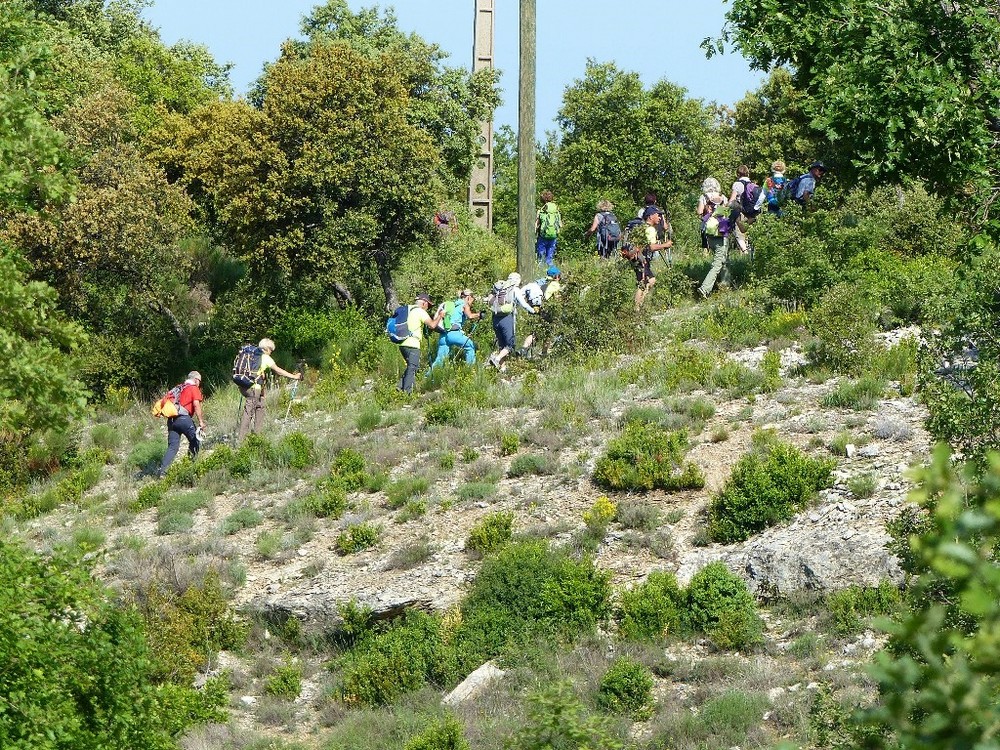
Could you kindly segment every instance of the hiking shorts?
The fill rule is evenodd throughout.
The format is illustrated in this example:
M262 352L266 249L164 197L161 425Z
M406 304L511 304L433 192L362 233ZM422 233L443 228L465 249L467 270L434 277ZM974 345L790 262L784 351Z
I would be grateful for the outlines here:
M633 267L636 277L637 287L644 290L648 285L650 279L655 278L652 272L650 259L644 256L639 260L633 262Z

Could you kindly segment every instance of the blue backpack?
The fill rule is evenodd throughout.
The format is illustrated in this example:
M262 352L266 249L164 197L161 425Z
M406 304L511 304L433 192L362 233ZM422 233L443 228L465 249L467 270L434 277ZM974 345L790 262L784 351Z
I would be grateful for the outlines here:
M394 310L393 315L388 318L386 325L386 333L390 340L395 344L400 344L412 335L408 326L409 306L401 305Z
M232 381L244 389L260 383L263 379L264 374L260 373L263 350L252 344L247 344L240 348L234 361L232 372Z
M622 230L617 218L613 212L606 211L601 213L601 220L597 230L598 237L602 247L612 248L621 240Z
M766 200L769 206L777 208L782 201L782 193L786 180L784 176L778 177L768 177L765 183L766 193Z

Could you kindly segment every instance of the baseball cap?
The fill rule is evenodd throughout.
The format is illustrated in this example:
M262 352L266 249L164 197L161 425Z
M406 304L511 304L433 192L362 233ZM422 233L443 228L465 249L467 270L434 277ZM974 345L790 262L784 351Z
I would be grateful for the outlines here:
M196 371L192 371L188 373L186 380L196 380L200 382L202 379L200 372Z
M560 269L553 265L554 266L549 266L545 274L550 277L555 277L560 275Z
M654 206L647 206L644 210L642 215L642 219L645 220L654 214L658 215L662 215L662 211L658 206L652 205Z
M429 304L432 302L431 299L427 293L421 293L416 295L415 300L418 301L422 300L428 302Z
M822 161L814 161L809 168L811 170L815 168L819 169L823 172L827 172L827 168Z

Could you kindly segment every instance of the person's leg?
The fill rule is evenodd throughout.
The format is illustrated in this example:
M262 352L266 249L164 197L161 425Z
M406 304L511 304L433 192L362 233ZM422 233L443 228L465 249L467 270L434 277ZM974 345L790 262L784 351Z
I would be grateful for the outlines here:
M545 240L539 236L536 240L536 256L539 263L543 261L545 250L545 245L544 247Z
M200 449L200 442L197 436L197 429L192 418L188 415L183 417L178 417L174 427L178 432L186 437L188 442L188 455L191 459L195 459Z
M251 429L255 414L253 403L256 399L257 388L252 387L241 387L240 390L244 400L243 409L240 424L237 435L237 440L241 441Z
M404 372L402 383L402 390L406 393L411 393L414 385L416 373L419 366L420 354L420 349L415 347L405 347L401 346L400 350L406 363L406 368Z
M168 447L160 466L158 473L160 477L164 476L175 458L179 448L181 433L175 429L175 424L179 417L168 418L167 425L167 435Z
M545 265L549 266L553 265L554 261L554 257L556 252L557 240L555 237L554 239L550 240L548 245L546 249L546 260Z
M490 361L498 368L513 349L515 345L514 336L514 313L499 316L499 321L495 316L494 320L498 343L500 350Z
M462 331L452 331L447 334L447 345L450 352L450 346L463 349L466 364L471 365L475 364L475 357L476 351L474 342Z
M444 364L448 356L450 350L448 340L448 335L442 334L439 338L436 356L432 363L428 369L428 372L433 371L435 368Z
M699 287L699 291L702 296L706 298L710 295L715 285L716 280L725 263L726 257L726 245L723 238L714 236L711 240L711 246L714 250L714 258L713 263L701 286Z

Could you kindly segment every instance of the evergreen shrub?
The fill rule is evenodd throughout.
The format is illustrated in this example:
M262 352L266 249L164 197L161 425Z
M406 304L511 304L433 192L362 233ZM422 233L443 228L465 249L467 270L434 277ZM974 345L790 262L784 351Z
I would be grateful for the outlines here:
M669 432L655 425L632 422L625 425L620 436L610 441L604 455L597 461L593 474L594 482L604 488L615 490L646 490L659 489L670 491L700 488L704 486L704 477L700 469L692 462L683 462L689 446L687 435L684 431Z
M462 726L454 716L448 715L440 719L433 721L429 726L407 742L402 750L469 750L470 746L464 736Z
M316 455L313 440L301 432L293 432L282 437L275 449L275 461L280 466L286 466L297 469L307 468L315 463Z
M902 604L899 589L890 581L883 581L876 587L861 586L853 585L828 595L826 601L828 609L833 618L835 630L838 634L846 635L858 632L862 626L862 619L892 614Z
M621 591L615 616L622 636L629 639L649 639L680 632L683 622L683 615L686 604L686 596L672 573L660 571L653 571L648 575L647 579L630 590Z
M648 719L653 714L653 679L650 670L640 663L627 657L622 657L616 660L600 681L597 699L598 706L607 712L626 715L637 721Z
M744 648L762 642L763 625L756 611L755 601L741 578L733 573L721 562L714 562L704 567L693 576L687 589L687 603L686 616L687 626L693 631L705 633L721 648Z
M713 541L728 543L745 540L755 533L789 518L808 504L820 489L829 486L834 461L811 458L793 446L779 442L771 442L761 446L744 456L738 461L724 487L711 500L708 515L708 534Z
M356 553L374 546L381 540L382 528L369 522L365 522L350 526L337 537L334 547L338 554L347 555Z
M465 545L466 549L481 556L494 552L506 545L512 539L513 512L498 512L486 516L471 529Z

